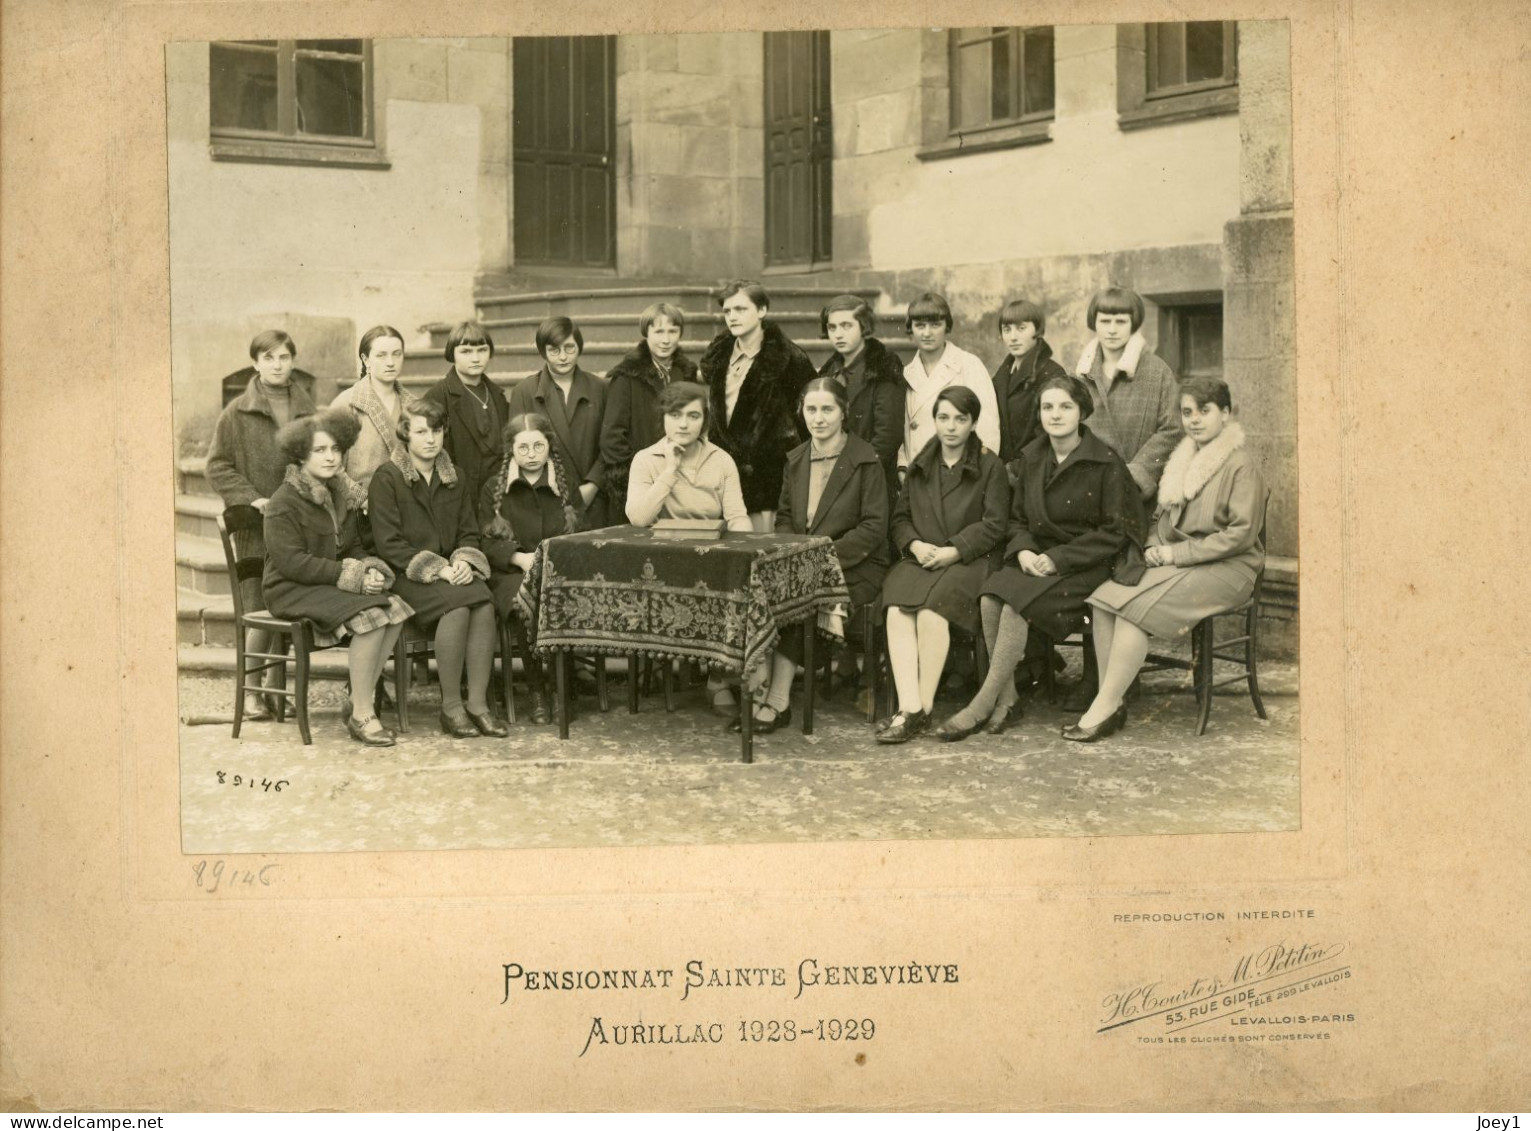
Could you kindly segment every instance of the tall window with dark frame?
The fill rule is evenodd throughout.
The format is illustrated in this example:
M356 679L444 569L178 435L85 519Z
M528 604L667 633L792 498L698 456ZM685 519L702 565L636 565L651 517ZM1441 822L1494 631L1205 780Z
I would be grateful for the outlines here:
M1237 82L1236 21L1200 21L1148 24L1146 30L1147 74L1145 96L1149 100L1230 86Z
M950 30L950 131L955 135L1049 120L1054 116L1054 30L1052 26L959 28Z
M373 142L370 41L358 39L217 42L210 45L210 97L211 127L214 138L328 145L369 145Z

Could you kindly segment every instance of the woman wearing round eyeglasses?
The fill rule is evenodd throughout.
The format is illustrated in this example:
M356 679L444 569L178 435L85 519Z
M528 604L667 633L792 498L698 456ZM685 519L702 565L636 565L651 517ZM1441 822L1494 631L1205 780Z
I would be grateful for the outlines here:
M490 589L496 610L502 618L511 615L526 571L531 567L541 540L580 529L579 496L552 441L552 425L545 417L531 412L512 416L504 428L504 443L508 456L500 472L484 484L479 501L482 548L491 565ZM542 666L530 647L519 618L514 623L532 696L531 722L543 725L551 721L550 700Z

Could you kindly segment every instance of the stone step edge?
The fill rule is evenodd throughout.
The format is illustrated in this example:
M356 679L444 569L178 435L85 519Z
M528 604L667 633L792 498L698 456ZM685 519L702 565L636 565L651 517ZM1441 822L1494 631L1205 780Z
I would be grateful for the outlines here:
M655 284L643 286L589 287L515 293L489 293L477 296L475 302L479 306L546 301L562 301L570 299L593 299L681 295L715 297L721 293L721 287L687 284L671 285ZM782 296L789 295L833 297L847 293L866 298L874 298L882 293L881 288L840 288L803 285L767 287L767 292Z
M582 353L625 354L634 348L634 340L625 340L620 342L586 341ZM496 347L496 356L511 354L537 356L535 343L509 343ZM819 338L806 339L795 338L791 341L805 352L827 350L832 347L827 339ZM440 349L432 347L418 347L405 350L406 360L435 358L443 360ZM682 341L681 348L694 358L700 355L710 344L711 339ZM891 348L916 348L912 339L882 337L878 339Z
M176 536L175 560L177 564L199 569L205 572L226 572L227 564L221 543L213 539L179 532Z

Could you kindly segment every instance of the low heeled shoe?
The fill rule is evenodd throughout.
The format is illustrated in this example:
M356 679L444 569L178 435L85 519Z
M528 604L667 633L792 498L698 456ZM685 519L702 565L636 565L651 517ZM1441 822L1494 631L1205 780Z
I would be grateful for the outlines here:
M508 726L491 710L480 713L465 708L465 713L480 735L491 737L507 737L509 733Z
M943 742L960 742L978 732L984 726L984 720L979 720L969 725L961 725L955 724L955 716L947 719L937 726L933 732L936 738Z
M368 732L365 728L367 723L376 721L375 716L369 716L359 722L348 714L345 721L347 730L352 739L367 746L382 747L391 747L395 745L394 733L384 728L374 732Z
M875 741L884 744L897 744L905 742L925 732L929 725L930 716L927 712L921 711L911 712L899 711L892 716L886 728L875 734Z
M1062 736L1066 740L1086 743L1098 741L1120 731L1125 724L1127 716L1127 709L1124 702L1111 716L1094 726L1086 728L1075 725L1063 727Z
M1021 704L1017 702L1012 704L1007 708L996 708L990 715L983 725L984 732L990 735L1002 735L1012 723L1022 718L1024 713Z
M445 708L441 710L439 719L442 732L453 737L460 738L478 737L480 732L470 719L465 709L459 705L453 708Z

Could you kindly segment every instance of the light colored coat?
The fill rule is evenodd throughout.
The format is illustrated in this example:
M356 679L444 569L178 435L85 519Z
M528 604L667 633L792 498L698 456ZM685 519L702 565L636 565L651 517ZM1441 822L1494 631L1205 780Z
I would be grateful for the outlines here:
M370 487L371 477L378 467L391 460L395 453L404 452L404 445L396 433L397 416L391 417L375 392L369 379L364 379L338 394L329 405L333 409L347 409L354 414L360 427L357 439L346 455L345 471L365 490ZM405 393L400 389L399 407L401 412Z
M904 443L898 454L898 464L905 467L936 434L933 413L938 394L946 387L957 385L971 389L979 398L980 412L974 430L986 449L997 454L1000 449L1000 423L998 403L991 376L979 358L947 341L945 351L933 371L928 372L919 353L904 367L905 401Z

